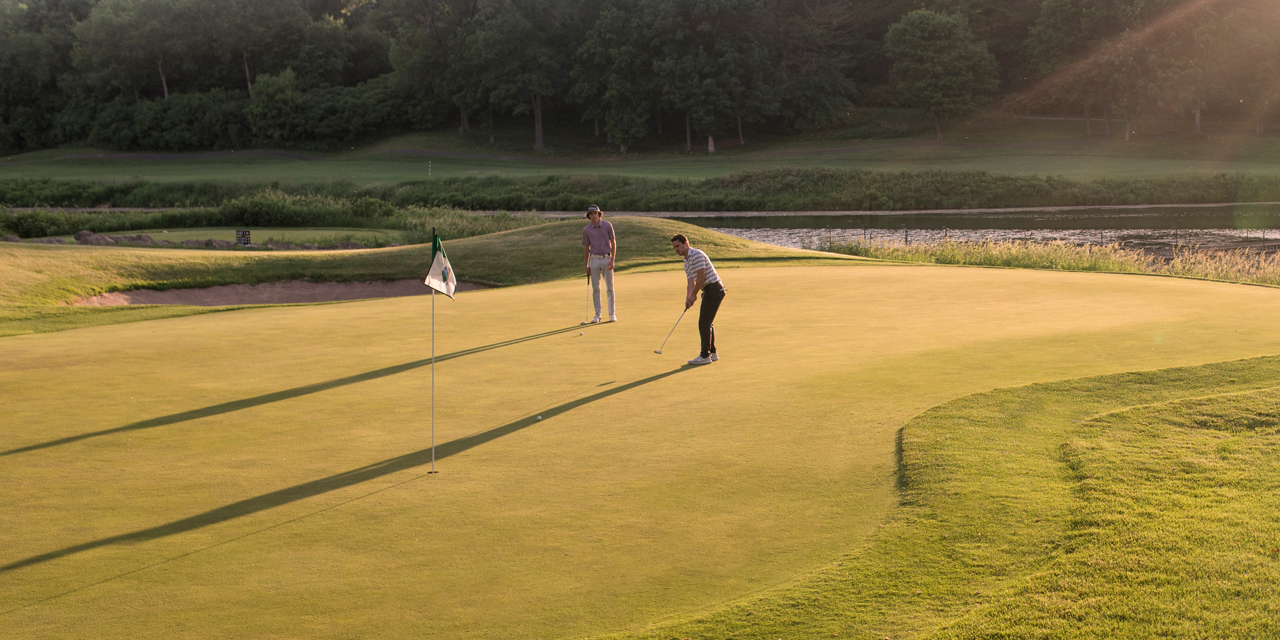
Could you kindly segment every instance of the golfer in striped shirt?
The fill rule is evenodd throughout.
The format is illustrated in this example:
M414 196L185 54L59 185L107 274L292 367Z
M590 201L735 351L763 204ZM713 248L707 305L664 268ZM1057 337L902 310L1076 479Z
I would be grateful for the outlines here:
M690 365L704 365L718 360L713 323L721 303L725 296L725 289L710 260L704 252L689 246L687 237L682 234L676 234L671 240L674 251L683 258L688 285L686 297L686 309L690 309L697 300L698 292L702 291L702 302L699 318L699 330L701 338L701 351L699 357L689 361Z

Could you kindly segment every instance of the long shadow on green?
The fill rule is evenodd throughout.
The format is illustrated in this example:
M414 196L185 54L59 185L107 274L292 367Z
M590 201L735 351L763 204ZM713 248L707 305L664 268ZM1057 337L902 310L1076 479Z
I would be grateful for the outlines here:
M0 566L0 573L7 572L112 544L153 540L198 529L354 485L408 469L430 464L432 460L432 450L428 448L320 479L251 498L166 524L68 547ZM436 460L454 455L536 424L540 419L536 416L529 416L501 426L437 446L435 452ZM669 377L693 367L685 366L610 389L542 411L540 415L544 421L590 403Z
M9 456L54 447L92 438L165 426L206 417L224 414L312 394L336 388L402 373L432 364L432 360L428 358L333 380L299 387L146 420L114 428L72 436L0 452L0 457ZM461 357L581 329L578 325L438 356L434 359L437 363Z

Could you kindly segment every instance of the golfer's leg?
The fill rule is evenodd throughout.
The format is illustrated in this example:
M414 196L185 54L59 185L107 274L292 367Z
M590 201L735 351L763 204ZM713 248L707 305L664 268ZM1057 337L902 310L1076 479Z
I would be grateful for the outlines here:
M715 309L718 305L718 301L714 301L715 296L710 296L703 292L699 318L699 330L701 341L701 348L700 357L704 358L709 357L712 340L711 335L712 330L711 326L714 319Z
M700 316L699 323L699 330L701 341L700 357L704 358L709 357L710 352L711 334L711 324L703 318L706 316ZM702 309L705 313L706 307L706 302L704 298Z
M600 319L601 315L601 293L600 289L601 267L598 258L593 256L590 261L590 266L595 317Z
M702 341L702 348L701 357L707 357L716 351L714 339L714 320L724 296L723 290L703 293L699 319L699 328Z
M616 315L614 285L614 274L613 270L607 268L607 264L602 270L607 294L608 309L609 317L612 318Z

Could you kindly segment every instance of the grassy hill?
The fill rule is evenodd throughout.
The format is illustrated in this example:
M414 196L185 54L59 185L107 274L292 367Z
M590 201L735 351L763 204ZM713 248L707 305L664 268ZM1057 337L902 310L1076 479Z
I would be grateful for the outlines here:
M912 418L900 431L897 479L902 501L867 549L848 554L796 582L716 611L619 637L777 638L828 637L1032 638L1269 637L1276 635L1277 582L1280 578L1280 527L1275 520L1280 474L1275 455L1280 447L1280 358L1270 357L1195 367L1121 374L1002 389L949 401Z
M424 277L432 255L429 244L362 251L299 252L248 252L70 246L0 243L0 270L7 275L0 283L0 336L206 312L210 309L158 307L135 309L68 307L67 302L105 292L147 288L160 289L189 288L296 280L351 282ZM575 277L582 268L581 231L584 221L572 220L446 242L446 251L460 279L500 286L523 284ZM671 251L669 237L684 232L695 246L703 247L723 267L766 261L841 261L849 258L764 245L667 219L611 218L619 238L618 272L678 268L679 258Z
M94 180L211 181L305 183L346 180L361 185L456 177L610 175L666 179L701 179L745 171L785 168L830 168L887 171L987 171L1000 174L1058 176L1079 180L1147 178L1239 172L1272 174L1280 169L1280 138L1245 134L1207 124L1208 136L1192 136L1186 122L1142 122L1133 141L1124 142L1117 121L1115 137L1085 136L1083 122L999 119L957 124L942 143L935 142L931 131L918 130L904 122L904 137L874 138L857 127L795 137L758 137L741 146L723 139L718 154L707 154L703 148L687 154L677 142L620 156L611 147L575 131L552 136L552 150L534 153L524 130L500 133L495 145L479 134L468 137L445 131L399 136L333 153L262 153L251 150L205 154L121 154L101 149L57 149L0 158L0 178L44 178Z

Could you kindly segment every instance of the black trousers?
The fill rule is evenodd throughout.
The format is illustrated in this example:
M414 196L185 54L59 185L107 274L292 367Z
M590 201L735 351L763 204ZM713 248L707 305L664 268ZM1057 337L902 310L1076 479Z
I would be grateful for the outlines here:
M718 282L705 285L702 290L702 300L699 318L699 329L701 340L701 351L700 356L705 358L716 351L714 330L713 323L719 308L726 294L723 286Z

